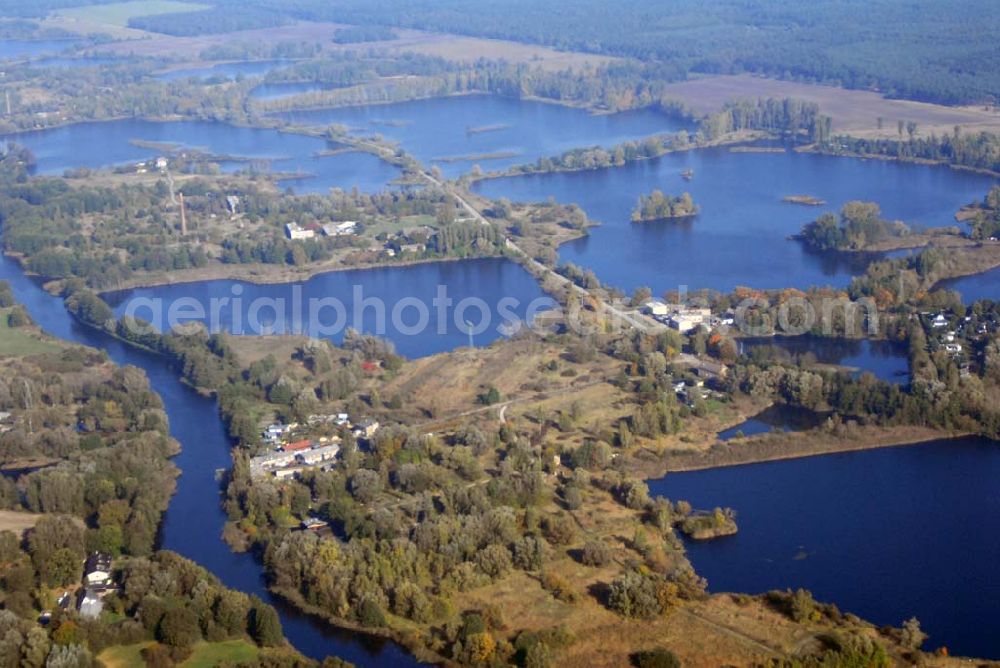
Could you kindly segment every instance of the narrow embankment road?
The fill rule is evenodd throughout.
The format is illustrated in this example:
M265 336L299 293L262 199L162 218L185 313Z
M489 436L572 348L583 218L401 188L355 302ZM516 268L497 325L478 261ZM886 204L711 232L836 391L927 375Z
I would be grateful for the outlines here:
M614 320L645 333L653 333L665 330L664 326L654 322L648 322L634 315L594 297L588 290L574 283L551 268L533 259L512 241L508 237L506 247L518 254L536 271L551 277L561 284L567 285L578 294L596 302L600 309ZM451 195L461 208L483 225L490 225L486 217L460 193L426 170L420 169L418 173L421 178ZM393 156L392 149L360 139L348 140L342 138L343 142L366 148L388 158Z
M645 333L655 332L662 328L651 323L647 323L631 314L610 304L596 298L588 291L552 269L532 258L512 241L507 239L506 246L523 257L526 262L535 270L544 275L548 275L563 285L567 285L580 295L595 300L603 311L612 318ZM463 209L482 224L489 225L489 220L461 194L429 173L421 170L420 175L426 180L450 194Z

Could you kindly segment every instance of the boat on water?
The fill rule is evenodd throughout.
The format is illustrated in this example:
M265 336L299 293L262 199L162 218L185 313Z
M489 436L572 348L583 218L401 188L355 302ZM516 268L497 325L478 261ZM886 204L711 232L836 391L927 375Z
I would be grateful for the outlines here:
M689 168L682 171L681 174L682 178L687 181L691 181L693 179L694 171Z

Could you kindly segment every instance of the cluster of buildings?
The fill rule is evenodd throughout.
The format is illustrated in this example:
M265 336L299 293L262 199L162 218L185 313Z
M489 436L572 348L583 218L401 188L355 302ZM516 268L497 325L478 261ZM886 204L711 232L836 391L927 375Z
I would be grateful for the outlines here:
M989 313L959 316L945 312L921 312L921 319L928 336L928 343L931 350L943 350L959 363L960 374L964 377L970 375L970 353L975 353L970 348L970 342L985 339L1000 330L1000 318L994 313Z
M118 591L118 586L113 579L113 559L110 554L99 552L93 552L86 559L84 563L82 585L78 588L65 591L59 596L56 602L60 609L67 610L74 606L82 619L97 619L104 610L104 599L107 595ZM46 610L40 614L39 623L48 624L52 617L52 611Z
M330 439L324 438L317 441L306 439L283 445L280 449L252 458L250 462L251 475L255 477L270 475L280 478L293 477L305 470L328 464L336 458L340 451L340 438L334 437Z
M646 302L642 307L642 312L658 322L668 326L682 333L687 333L700 327L713 328L721 326L730 326L734 324L734 317L732 313L727 313L720 317L714 317L709 307L692 307L681 304L669 304L661 300L654 299Z
M294 477L308 469L329 466L337 457L341 448L341 440L338 436L314 438L296 438L295 434L301 430L301 425L294 423L290 424L276 423L268 426L261 435L272 450L250 459L250 472L253 477L269 476L281 478ZM369 439L380 429L378 421L371 419L365 419L353 425L347 413L325 415L311 415L307 420L307 426L333 425L347 429L358 439Z
M334 222L321 225L317 223L309 223L304 225L294 222L286 224L285 229L286 237L290 240L304 240L316 238L317 236L336 237L357 235L359 222L353 221L345 221L343 222Z
M394 257L398 255L423 253L427 248L427 243L437 235L437 230L429 226L422 225L415 227L404 229L395 234L392 238L387 239L381 248L371 249L381 251L386 257Z
M929 319L929 327L937 342L945 351L954 357L960 356L963 351L963 344L957 340L959 338L956 329L952 328L950 319L943 313L939 312ZM971 317L965 317L964 322L971 321Z
M167 157L162 156L149 161L136 163L135 169L137 174L144 174L155 170L161 173L165 173L169 166L169 161Z

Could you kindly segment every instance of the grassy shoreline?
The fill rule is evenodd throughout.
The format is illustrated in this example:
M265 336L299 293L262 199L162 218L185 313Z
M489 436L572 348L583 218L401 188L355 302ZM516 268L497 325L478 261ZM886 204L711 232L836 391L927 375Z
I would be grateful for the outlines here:
M716 444L709 445L707 450L663 451L656 455L662 462L661 466L640 465L639 469L647 479L662 477L670 473L681 473L797 459L850 452L858 452L893 447L902 447L935 441L956 439L973 435L967 432L951 432L925 428L904 426L889 428L860 428L864 433L860 436L842 438L814 432L793 432L732 440L720 447ZM769 447L788 446L792 446L780 452L765 452L761 450ZM707 461L684 462L682 459L702 459Z

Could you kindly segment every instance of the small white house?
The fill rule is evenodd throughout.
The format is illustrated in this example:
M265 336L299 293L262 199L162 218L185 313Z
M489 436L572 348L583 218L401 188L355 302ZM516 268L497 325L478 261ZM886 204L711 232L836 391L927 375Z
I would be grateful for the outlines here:
M329 223L322 226L324 235L333 237L340 236L346 236L356 234L358 223L355 221L346 221L339 223Z
M953 354L961 353L963 349L961 344L955 343L950 343L945 345L945 349L948 353Z
M931 326L934 328L939 328L944 327L948 325L948 319L942 314L938 314L931 320Z
M110 555L102 553L95 552L88 557L85 564L85 579L86 585L91 586L108 585L111 581L111 577L112 559Z
M286 224L286 236L291 240L305 240L314 238L315 232L310 229L305 229L295 222Z
M705 320L702 316L698 315L683 313L677 313L670 317L669 322L670 326L680 332L684 333L695 329L703 324Z
M644 313L654 316L666 316L669 312L669 306L661 300L653 299L644 303L642 309Z

